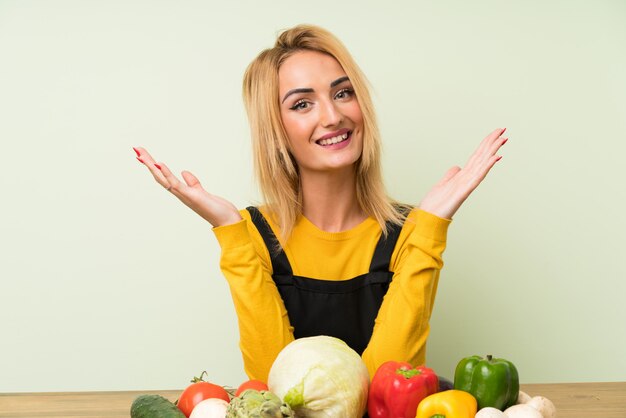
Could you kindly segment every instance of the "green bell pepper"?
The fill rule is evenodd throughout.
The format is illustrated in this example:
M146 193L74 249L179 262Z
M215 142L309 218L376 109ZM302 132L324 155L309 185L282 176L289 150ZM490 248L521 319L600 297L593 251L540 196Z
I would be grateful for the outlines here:
M478 403L478 409L486 407L492 407L503 411L516 403L519 393L519 377L516 367L509 361L488 355L486 359L479 356L473 356L462 359L456 367L454 379L454 389L468 392L474 396Z

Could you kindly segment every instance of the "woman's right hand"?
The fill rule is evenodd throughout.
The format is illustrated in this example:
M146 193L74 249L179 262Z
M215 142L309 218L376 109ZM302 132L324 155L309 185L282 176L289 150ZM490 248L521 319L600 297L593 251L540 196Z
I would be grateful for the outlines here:
M187 206L215 227L236 223L242 219L236 207L228 201L218 196L210 194L203 189L198 179L191 173L184 170L181 174L185 182L181 182L162 162L157 164L147 151L141 147L133 148L137 154L137 159L147 167L157 182L167 190L173 194Z

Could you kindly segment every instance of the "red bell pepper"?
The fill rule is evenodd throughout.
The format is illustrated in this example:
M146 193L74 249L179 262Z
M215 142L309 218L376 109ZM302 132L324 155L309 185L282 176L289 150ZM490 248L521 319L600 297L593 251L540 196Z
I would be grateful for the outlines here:
M371 382L368 397L368 413L370 418L415 418L418 405L422 399L439 391L438 378L433 370L424 366L414 367L410 363L389 361L378 368Z

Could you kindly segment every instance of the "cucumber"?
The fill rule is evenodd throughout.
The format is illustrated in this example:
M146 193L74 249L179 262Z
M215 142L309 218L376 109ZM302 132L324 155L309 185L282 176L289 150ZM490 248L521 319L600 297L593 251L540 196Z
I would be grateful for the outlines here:
M132 403L130 413L132 418L186 418L180 409L170 401L159 395L141 395Z

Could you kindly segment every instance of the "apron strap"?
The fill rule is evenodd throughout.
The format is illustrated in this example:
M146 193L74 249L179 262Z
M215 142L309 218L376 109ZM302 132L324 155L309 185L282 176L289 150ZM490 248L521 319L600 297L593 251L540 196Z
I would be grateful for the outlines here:
M387 222L387 227L388 233L386 237L381 234L373 255L372 261L370 265L370 272L388 272L392 254L403 226ZM411 208L408 208L400 211L406 217Z
M250 214L253 222L262 237L270 255L274 274L281 275L292 275L292 269L284 251L278 242L277 238L264 217L257 207L251 206L246 208ZM370 272L388 272L392 254L403 225L387 223L388 233L385 238L382 234L376 246L370 267ZM406 216L407 209L402 214Z
M273 275L292 275L292 270L289 262L273 231L264 217L257 207L252 206L245 208L250 213L252 221L261 235L270 254L273 272Z

